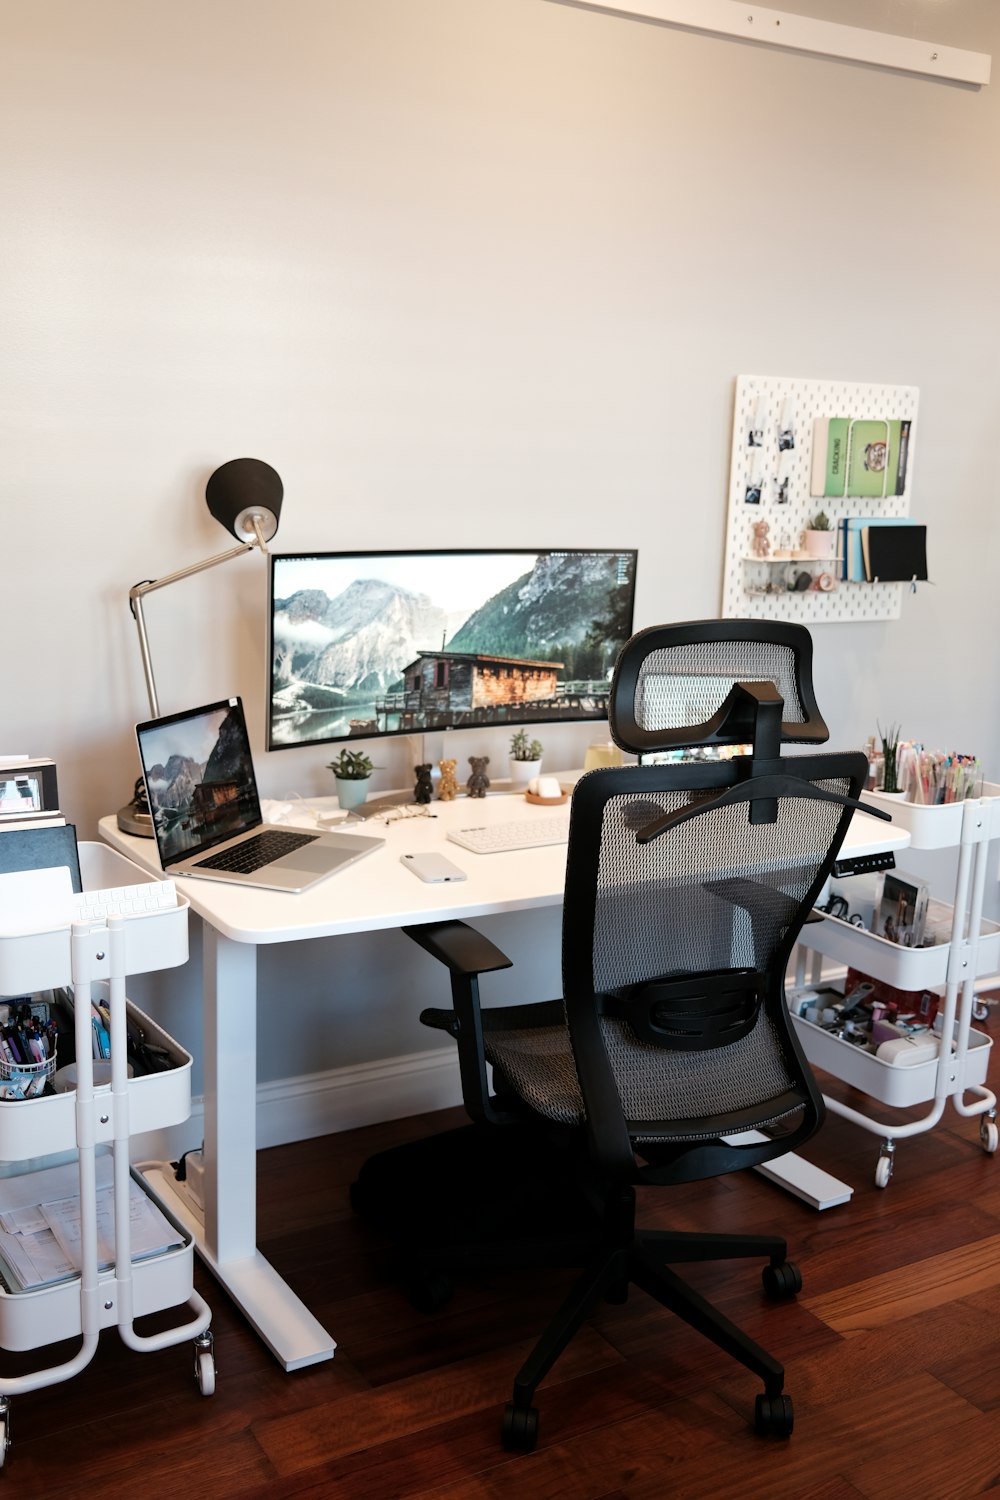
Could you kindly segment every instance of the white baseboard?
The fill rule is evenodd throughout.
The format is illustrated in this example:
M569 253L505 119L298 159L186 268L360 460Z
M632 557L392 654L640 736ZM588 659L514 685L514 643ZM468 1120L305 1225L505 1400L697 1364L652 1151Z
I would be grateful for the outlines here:
M257 1094L257 1149L265 1148L448 1107L462 1102L457 1054L453 1046L259 1084ZM191 1116L185 1124L133 1138L133 1159L176 1160L184 1151L200 1146L203 1136L204 1100L193 1099Z

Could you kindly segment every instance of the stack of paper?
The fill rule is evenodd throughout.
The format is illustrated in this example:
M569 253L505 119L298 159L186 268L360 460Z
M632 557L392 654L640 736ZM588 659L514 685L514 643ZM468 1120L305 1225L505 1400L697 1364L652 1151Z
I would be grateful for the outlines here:
M78 1276L82 1271L80 1200L78 1192L34 1202L26 1202L0 1209L0 1255L4 1277L12 1291L34 1289ZM134 1179L129 1180L130 1260L134 1262L183 1246L183 1238ZM98 1269L109 1270L115 1264L115 1222L113 1186L109 1181L97 1190ZM36 1174L46 1187L58 1189L69 1187L69 1176L76 1177L75 1166ZM110 1161L101 1158L102 1176L109 1176Z

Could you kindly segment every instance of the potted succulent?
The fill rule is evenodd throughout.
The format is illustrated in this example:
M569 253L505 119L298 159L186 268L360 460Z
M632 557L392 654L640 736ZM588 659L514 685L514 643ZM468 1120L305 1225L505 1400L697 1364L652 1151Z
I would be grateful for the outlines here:
M821 511L808 521L802 535L802 543L808 557L823 558L833 558L836 554L836 533L833 529L832 524L825 512Z
M369 757L362 752L343 748L334 761L328 763L328 768L335 774L338 800L341 810L350 811L363 804L367 797L369 777L375 768Z
M523 789L541 770L543 747L540 741L530 738L526 730L522 728L514 733L510 742L509 757L509 768L512 787Z

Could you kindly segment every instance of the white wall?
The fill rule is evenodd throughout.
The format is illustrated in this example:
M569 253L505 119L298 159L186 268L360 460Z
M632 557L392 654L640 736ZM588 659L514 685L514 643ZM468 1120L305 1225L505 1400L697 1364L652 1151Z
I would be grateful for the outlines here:
M1000 82L979 91L637 23L533 0L91 0L0 0L0 470L3 666L0 748L56 756L63 803L85 837L128 796L136 771L130 726L147 708L126 590L228 545L202 504L206 476L233 456L259 456L277 467L287 491L279 548L451 545L638 545L638 624L718 613L733 382L740 371L918 385L922 394L913 513L928 524L932 585L905 599L899 623L816 628L818 696L837 745L861 743L880 717L933 744L977 751L1000 779L1000 721L993 665L1000 615L996 507ZM246 699L264 795L329 790L326 749L263 753L264 565L247 557L149 599L147 615L164 711L238 691ZM276 998L305 984L304 1027L325 1065L368 1044L359 1017L382 1013L404 1052L426 1044L395 984L415 960L395 934L349 961L335 1029L324 1012L331 947L264 969ZM1000 54L1000 13L990 0L800 0L804 13ZM555 918L526 932L549 989L557 967ZM163 1004L197 1040L191 987L175 980ZM387 784L409 775L404 745L380 753ZM292 1043L268 1058L269 1077L305 1068ZM555 739L559 757L575 758L571 730Z

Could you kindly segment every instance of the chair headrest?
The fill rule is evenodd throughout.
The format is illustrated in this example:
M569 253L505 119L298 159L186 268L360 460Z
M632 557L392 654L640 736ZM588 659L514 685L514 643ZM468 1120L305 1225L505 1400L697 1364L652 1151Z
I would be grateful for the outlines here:
M773 684L782 700L780 742L821 744L830 736L815 699L812 678L812 637L803 625L771 621L726 619L696 621L650 627L637 633L623 647L614 670L609 699L609 728L614 741L627 752L642 754L670 749L741 744L747 740L746 716L720 711L737 684Z

